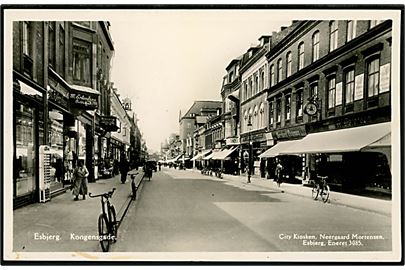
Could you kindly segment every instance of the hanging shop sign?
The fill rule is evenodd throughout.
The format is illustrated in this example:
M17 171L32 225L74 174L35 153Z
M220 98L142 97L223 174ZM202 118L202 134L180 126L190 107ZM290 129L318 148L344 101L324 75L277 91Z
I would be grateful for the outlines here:
M117 117L113 116L101 116L100 119L100 126L101 126L107 131L116 131L119 129L119 125Z
M306 136L306 130L305 125L300 126L294 127L293 127L285 129L273 131L273 138L278 139L287 139L298 138Z
M240 143L239 137L230 137L232 138L227 138L226 141L226 145L239 145Z

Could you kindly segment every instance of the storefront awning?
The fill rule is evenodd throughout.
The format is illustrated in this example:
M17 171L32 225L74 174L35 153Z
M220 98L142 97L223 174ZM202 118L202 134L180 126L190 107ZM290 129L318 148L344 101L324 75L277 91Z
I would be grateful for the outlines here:
M217 160L224 160L232 153L236 150L237 150L238 147L233 147L229 149L225 149L217 154L217 155L212 158L212 159Z
M183 154L181 154L176 157L172 159L168 160L166 160L166 163L172 163L177 161Z
M218 155L221 151L219 150L214 150L213 152L205 157L203 157L203 160L207 160L212 159Z
M389 138L384 138L389 135L391 131L391 123L389 122L370 125L352 128L330 131L310 134L292 147L291 147L281 152L284 154L303 153L328 153L349 152L360 151L365 148L379 142L382 144L387 144Z
M279 155L284 151L291 148L294 149L294 145L295 145L302 140L294 140L290 141L280 142L275 145L260 155L259 154L259 158L264 158L275 157Z
M192 161L201 159L207 155L208 154L212 152L212 151L210 148L209 150L205 150L195 156L191 159Z

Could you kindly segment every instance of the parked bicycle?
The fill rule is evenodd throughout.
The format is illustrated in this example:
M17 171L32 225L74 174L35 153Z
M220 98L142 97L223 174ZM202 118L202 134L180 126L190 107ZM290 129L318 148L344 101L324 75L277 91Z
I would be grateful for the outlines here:
M114 206L111 204L109 199L111 198L115 190L114 187L111 191L97 195L93 195L89 192L89 197L93 198L97 197L101 197L101 202L102 212L99 216L98 221L98 227L99 239L101 247L104 252L108 252L111 243L117 241L118 229L118 223L116 219L116 212Z
M314 181L314 185L312 189L312 198L315 200L317 200L318 196L320 195L323 202L325 203L328 201L330 193L330 189L328 184L327 183L328 176L321 176L317 175L317 181Z

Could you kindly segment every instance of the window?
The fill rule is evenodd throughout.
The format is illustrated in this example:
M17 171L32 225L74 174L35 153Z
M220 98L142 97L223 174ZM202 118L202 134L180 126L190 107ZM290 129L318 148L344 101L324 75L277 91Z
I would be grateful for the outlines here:
M31 57L32 55L32 42L31 24L32 23L24 21L26 22L23 22L23 53L26 55Z
M73 78L74 82L83 85L87 86L91 86L91 44L87 42L74 39L73 42Z
M261 90L264 90L265 88L265 73L263 70L261 73Z
M332 51L336 49L338 44L338 25L336 21L331 21L329 26L330 34L330 39L329 46L330 44L329 50Z
M318 95L318 82L311 84L310 89L311 93L311 97L317 97Z
M270 125L273 125L274 121L274 108L273 103L275 102L271 101L270 100L269 107L269 119Z
M281 98L278 98L276 102L276 123L280 123L281 121Z
M285 117L286 121L289 121L291 117L291 96L289 95L288 94L285 98Z
M253 90L253 83L252 79L249 79L249 89L248 96L249 98L252 97L253 93L252 94Z
M246 81L244 84L244 90L243 99L246 100L247 99L248 91L248 87Z
M370 97L377 96L379 92L379 58L375 58L368 62L367 67L367 96Z
M303 89L298 89L296 93L296 117L302 117L303 115Z
M258 113L258 109L257 105L255 105L254 110L253 114L254 113L253 121L252 125L253 123L254 128L258 128L259 124L257 123L259 122L258 119L259 121L258 117L259 117Z
M370 20L370 28L374 27L379 24L383 22L383 20Z
M314 62L318 60L319 58L319 31L315 32L312 38L312 61Z
M273 86L274 86L276 81L275 80L275 69L274 65L271 65L270 70L271 75L270 78L270 85Z
M331 109L335 107L336 101L336 81L335 77L328 79L328 109Z
M299 44L298 49L298 56L299 54L298 61L298 70L301 70L304 66L304 44L303 42Z
M260 127L264 127L265 125L264 108L264 103L261 103L259 111L260 113Z
M259 78L257 75L255 78L255 94L259 92Z
M345 73L345 104L350 104L354 102L355 83L355 81L354 70L352 69Z
M56 55L55 48L56 50L55 43L55 27L56 23L54 22L49 22L48 33L48 54L49 64L55 68L56 67L55 62L55 53Z
M278 62L278 81L279 83L282 79L283 70L282 63L282 59L279 59Z
M233 81L234 73L232 72L230 72L229 79L229 83L231 83Z
M292 54L293 53L289 52L287 54L287 69L286 67L287 71L286 69L287 75L286 73L287 77L291 76L292 72Z
M60 69L59 67L59 72L63 77L65 74L65 31L61 24L59 32L59 54L58 52L59 59L59 63Z
M351 20L347 21L347 42L355 38L356 36L356 28L357 24L355 20Z

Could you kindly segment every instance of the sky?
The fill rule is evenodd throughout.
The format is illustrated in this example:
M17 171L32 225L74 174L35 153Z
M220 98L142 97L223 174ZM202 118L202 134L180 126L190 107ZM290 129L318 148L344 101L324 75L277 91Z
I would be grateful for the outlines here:
M222 83L222 79L226 74L226 66L234 59L246 52L251 45L257 45L259 36L270 34L274 31L279 31L281 26L287 26L291 24L291 20L275 20L269 11L261 10L139 10L120 13L121 15L110 19L111 26L110 31L114 43L115 49L111 74L114 84L122 98L129 97L132 101L132 107L139 120L138 124L149 149L160 152L160 145L170 134L179 132L179 110L183 115L195 100L221 100L220 94Z

